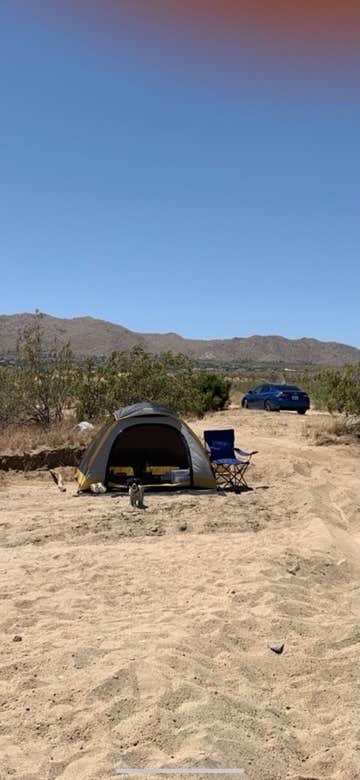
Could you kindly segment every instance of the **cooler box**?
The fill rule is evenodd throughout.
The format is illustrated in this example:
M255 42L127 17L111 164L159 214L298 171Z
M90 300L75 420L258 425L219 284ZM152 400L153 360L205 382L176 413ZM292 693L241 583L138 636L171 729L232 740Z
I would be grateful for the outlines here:
M170 472L171 483L176 484L187 482L190 482L190 469L175 469Z

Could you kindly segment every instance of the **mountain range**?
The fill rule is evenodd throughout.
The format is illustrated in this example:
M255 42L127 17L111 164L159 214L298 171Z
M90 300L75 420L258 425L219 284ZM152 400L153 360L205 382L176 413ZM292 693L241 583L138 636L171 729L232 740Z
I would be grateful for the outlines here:
M169 350L186 355L207 364L229 364L234 365L243 363L260 364L312 365L341 367L346 364L360 361L360 349L336 342L325 342L311 338L289 339L277 335L240 337L206 340L185 338L175 333L140 333L132 331L120 325L86 316L67 319L59 318L40 313L34 314L23 313L11 315L0 315L0 357L2 361L15 358L18 338L24 330L38 323L43 330L45 347L51 347L55 341L59 345L69 342L77 358L87 355L100 357L109 355L112 351L125 351L138 344L151 353L158 353Z

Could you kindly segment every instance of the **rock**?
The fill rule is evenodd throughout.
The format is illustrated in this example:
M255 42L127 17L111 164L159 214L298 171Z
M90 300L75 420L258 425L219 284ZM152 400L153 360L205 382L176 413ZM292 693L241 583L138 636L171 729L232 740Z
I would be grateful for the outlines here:
M275 643L271 645L270 644L270 649L274 652L278 654L281 654L283 651L284 647L284 643Z
M182 532L187 530L187 525L186 523L182 523L179 527L179 530L182 531Z
M299 563L295 563L295 564L288 566L286 570L289 573L293 575L297 575L295 574L300 570L300 566Z
M91 423L87 421L81 421L75 426L75 430L78 430L82 432L86 431L90 431L94 429L94 425Z
M22 636L18 635L16 635L13 637L13 641L16 642L21 642L22 640Z

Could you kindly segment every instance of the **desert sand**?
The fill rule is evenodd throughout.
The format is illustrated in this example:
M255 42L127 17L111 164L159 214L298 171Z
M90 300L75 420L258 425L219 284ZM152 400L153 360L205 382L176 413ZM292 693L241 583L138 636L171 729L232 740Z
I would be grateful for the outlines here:
M70 469L63 471L68 492L62 495L46 472L0 475L0 609L1 631L0 686L0 776L31 780L108 780L122 767L239 767L247 780L353 780L360 777L359 719L360 595L360 525L359 446L316 446L304 433L322 421L320 415L271 414L234 408L191 424L199 434L207 427L235 427L238 447L259 450L247 475L252 491L235 494L146 494L147 510L132 510L125 495L76 496ZM280 656L269 648L274 641L285 645Z

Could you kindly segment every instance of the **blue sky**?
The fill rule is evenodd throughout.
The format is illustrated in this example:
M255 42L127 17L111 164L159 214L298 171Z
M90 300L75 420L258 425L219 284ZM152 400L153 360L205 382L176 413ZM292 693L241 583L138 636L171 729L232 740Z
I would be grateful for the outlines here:
M70 317L88 314L143 332L176 331L187 337L208 338L276 334L294 338L306 336L360 345L358 318L360 282L359 237L360 178L359 171L360 108L355 80L337 64L304 69L284 60L271 65L250 47L235 62L196 48L196 42L161 40L125 23L115 33L82 24L57 23L42 13L25 13L18 4L3 3L0 13L0 74L2 101L0 131L0 243L1 263L0 314L39 310L58 316Z

